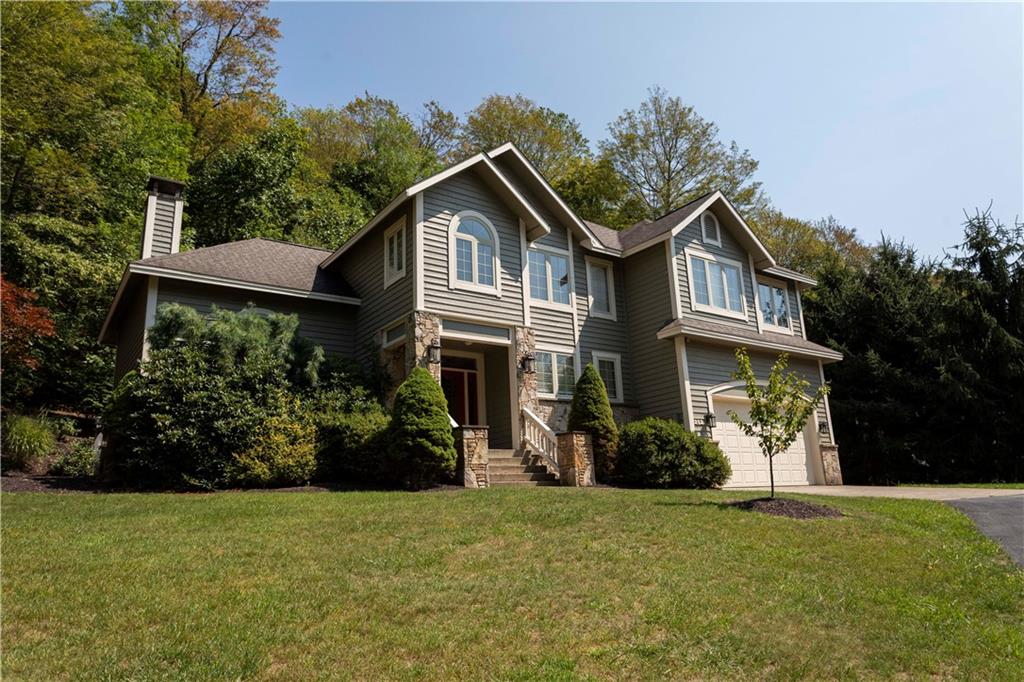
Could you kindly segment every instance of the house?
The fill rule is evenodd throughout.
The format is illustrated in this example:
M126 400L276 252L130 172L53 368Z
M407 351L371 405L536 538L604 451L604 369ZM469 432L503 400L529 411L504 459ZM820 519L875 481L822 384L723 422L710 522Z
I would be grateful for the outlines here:
M747 347L756 372L765 375L780 352L790 354L790 367L816 387L824 380L823 365L842 359L839 353L807 340L800 294L816 281L778 265L721 191L707 194L654 221L643 221L622 232L580 219L512 144L476 155L406 189L334 252L258 238L179 253L183 184L154 176L150 181L141 258L128 265L100 335L103 342L116 345L118 378L147 356L147 332L161 303L178 302L206 312L213 306L237 310L250 303L262 309L298 314L301 333L331 352L384 367L396 385L416 365L428 368L442 385L454 425L474 455L466 455L467 485L514 481L551 482L558 467L558 432L564 430L573 387L582 367L591 362L604 379L616 418L621 424L645 415L673 419L719 442L734 468L728 486L759 486L768 483L767 465L755 440L743 435L728 418L729 409L744 414L746 400L742 386L732 379L735 347ZM776 482L783 485L841 483L827 399L789 450L776 458ZM553 471L516 468L522 447Z

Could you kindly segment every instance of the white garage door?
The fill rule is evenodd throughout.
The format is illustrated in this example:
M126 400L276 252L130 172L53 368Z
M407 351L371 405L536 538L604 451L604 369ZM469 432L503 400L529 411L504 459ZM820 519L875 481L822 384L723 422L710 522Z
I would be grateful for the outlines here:
M745 400L715 398L716 426L714 436L731 463L733 475L724 487L739 487L768 486L770 482L767 458L763 454L756 439L745 435L732 421L728 413L730 409L745 420L749 420L748 407L749 403ZM775 485L806 485L815 482L816 468L811 457L814 451L813 428L813 417L804 432L788 449L774 458Z

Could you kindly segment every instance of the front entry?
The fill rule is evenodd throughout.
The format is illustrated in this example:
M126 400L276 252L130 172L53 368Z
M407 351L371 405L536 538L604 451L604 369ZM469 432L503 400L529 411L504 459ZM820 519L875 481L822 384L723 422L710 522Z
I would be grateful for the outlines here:
M484 404L483 378L484 360L482 354L466 352L451 351L442 353L441 385L449 407L449 413L460 426L477 426L486 424Z

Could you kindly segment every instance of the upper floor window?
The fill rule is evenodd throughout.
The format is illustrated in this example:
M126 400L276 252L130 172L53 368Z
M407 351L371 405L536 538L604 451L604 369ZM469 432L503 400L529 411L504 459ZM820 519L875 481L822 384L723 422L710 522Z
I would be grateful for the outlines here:
M530 249L528 253L528 261L530 296L532 300L565 305L570 304L570 278L567 255L546 250Z
M575 357L571 351L562 352L538 350L535 354L535 366L538 394L544 397L554 398L559 397L567 397L573 395L575 384Z
M385 250L384 284L385 288L405 275L405 263L406 257L405 238L406 234L404 217L389 228L384 234Z
M613 267L610 262L587 257L587 281L591 315L616 320L616 309L614 287Z
M758 296L763 325L780 328L786 331L791 331L791 319L786 286L780 284L758 281Z
M717 219L715 215L709 211L701 215L700 221L702 233L702 241L707 244L712 244L717 246L721 246L721 242L720 227Z
M740 262L708 254L700 253L687 249L691 304L694 310L700 310L747 320L742 281L742 266Z
M451 221L449 239L449 284L451 288L462 288L473 289L500 294L500 279L498 275L500 266L498 236L490 222L481 214L470 211L465 211L456 215Z

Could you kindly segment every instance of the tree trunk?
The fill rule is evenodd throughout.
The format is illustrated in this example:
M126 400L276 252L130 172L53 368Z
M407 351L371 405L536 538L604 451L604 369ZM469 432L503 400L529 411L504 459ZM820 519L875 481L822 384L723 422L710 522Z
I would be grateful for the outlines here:
M773 500L775 495L774 486L773 460L773 458L771 455L769 457L770 487L771 491L770 496Z

